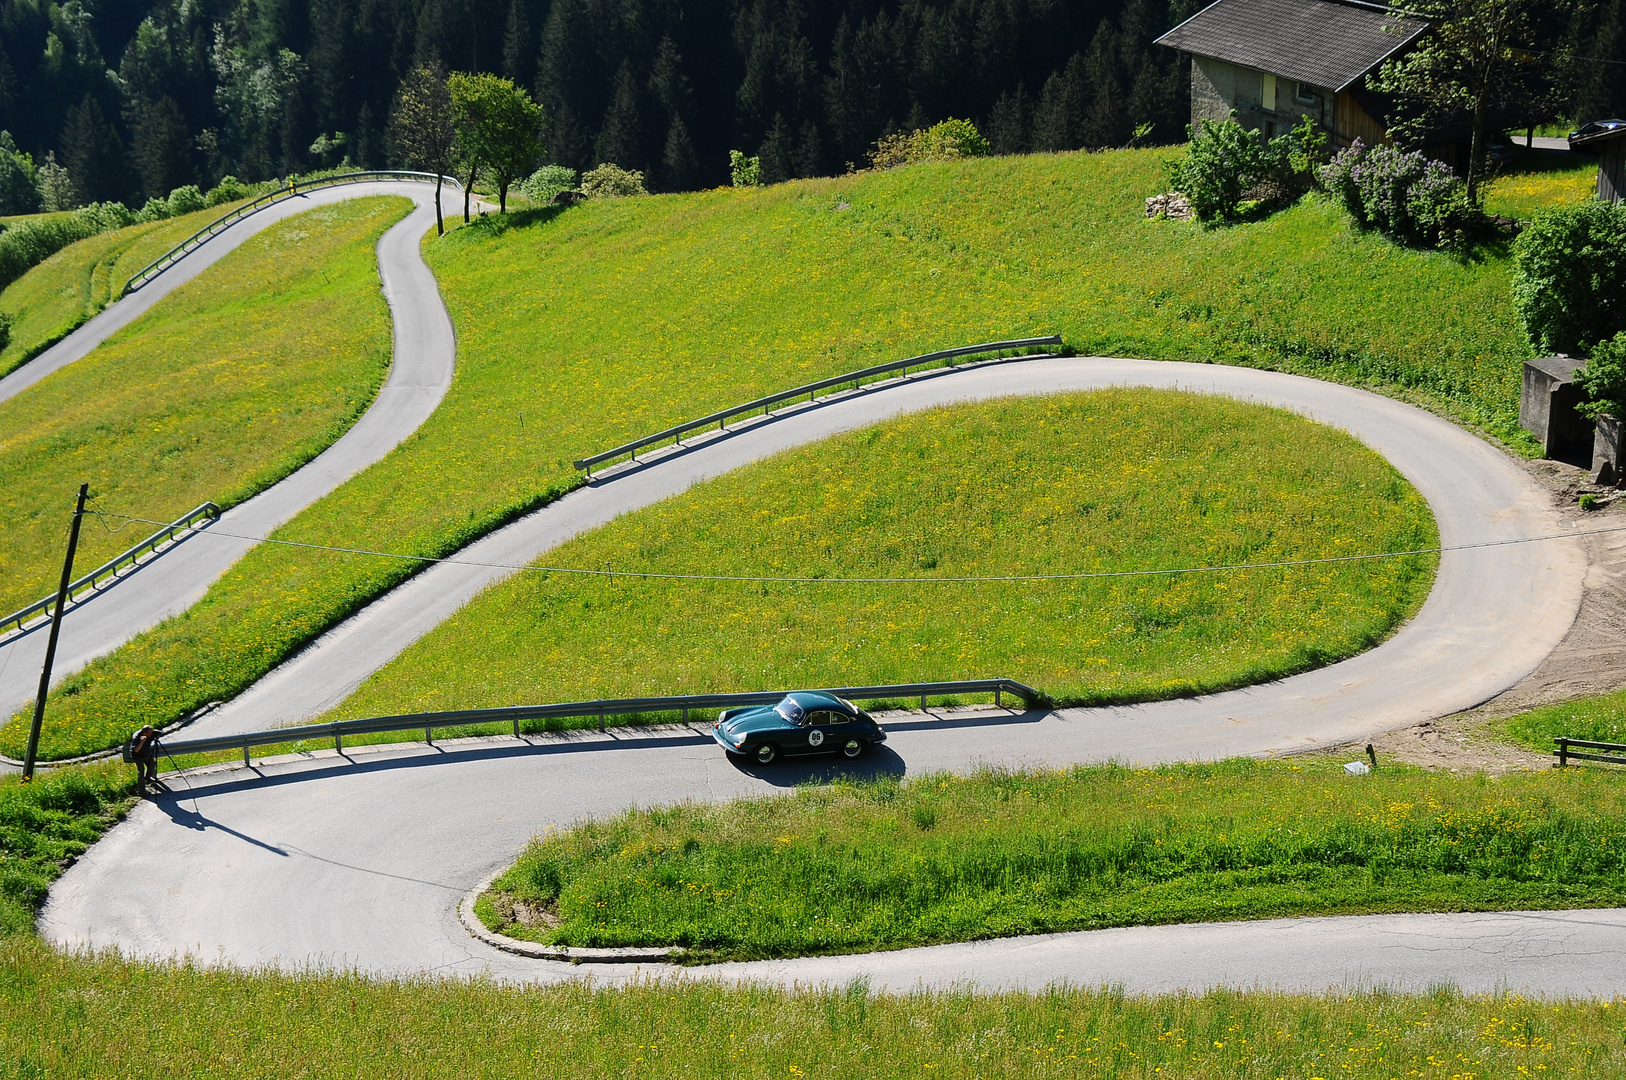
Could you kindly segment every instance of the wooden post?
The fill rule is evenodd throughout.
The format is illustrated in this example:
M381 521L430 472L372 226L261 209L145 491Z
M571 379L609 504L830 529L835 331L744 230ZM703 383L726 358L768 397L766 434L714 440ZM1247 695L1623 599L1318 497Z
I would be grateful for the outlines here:
M47 641L45 655L26 747L22 777L24 782L31 781L34 774L38 747L54 658L71 578L72 568L88 491L88 482L81 485L70 527L69 539Z
M1555 739L1558 745L1558 767L1562 768L1567 766L1567 755L1568 739L1560 737Z

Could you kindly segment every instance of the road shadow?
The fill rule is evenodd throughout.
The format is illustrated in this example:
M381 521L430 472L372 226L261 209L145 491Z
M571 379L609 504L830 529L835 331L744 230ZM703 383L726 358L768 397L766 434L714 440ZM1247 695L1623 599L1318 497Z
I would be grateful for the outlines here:
M288 851L250 836L207 817L194 808L190 809L180 804L192 793L186 791L178 792L171 790L157 793L150 800L175 824L183 828L201 832L214 829L282 857L288 857Z
M432 768L465 763L647 749L716 746L713 737L692 727L664 726L657 730L611 729L602 733L591 730L503 738L502 744L485 741L469 744L378 744L375 753L354 753L360 746L331 757L309 759L312 766L288 772L266 772L261 765L224 772L185 775L189 787L179 797L204 797L235 791L296 785L333 777ZM790 787L839 779L872 779L884 776L901 777L907 772L906 761L885 743L855 760L823 755L789 758L764 766L732 754L724 755L738 771L775 786ZM1037 723L1050 713L1046 710L1033 709L1022 712L980 714L959 719L934 717L918 720L894 720L885 725L889 730L906 731L982 727ZM221 827L197 815L193 816L210 827ZM186 774L168 773L170 779Z
M830 755L806 755L780 759L764 766L752 759L731 753L725 755L736 771L776 787L792 788L809 784L828 784L839 780L862 781L879 779L885 777L902 778L907 770L906 763L895 751L884 745L871 748L859 758L851 759Z

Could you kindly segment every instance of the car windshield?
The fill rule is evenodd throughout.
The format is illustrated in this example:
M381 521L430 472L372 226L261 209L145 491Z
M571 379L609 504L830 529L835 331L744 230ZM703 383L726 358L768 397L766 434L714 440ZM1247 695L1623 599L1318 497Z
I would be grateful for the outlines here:
M805 720L806 712L802 705L792 697L788 696L775 706L774 710L784 719L791 724L801 725Z

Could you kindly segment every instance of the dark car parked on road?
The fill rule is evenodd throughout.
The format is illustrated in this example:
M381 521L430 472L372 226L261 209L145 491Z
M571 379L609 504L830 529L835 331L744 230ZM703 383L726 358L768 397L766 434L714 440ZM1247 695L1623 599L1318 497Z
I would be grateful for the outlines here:
M765 765L784 755L840 752L849 759L859 757L868 747L886 741L885 731L867 712L844 699L821 691L794 691L773 706L752 706L722 711L714 726L714 737L727 752L749 757Z

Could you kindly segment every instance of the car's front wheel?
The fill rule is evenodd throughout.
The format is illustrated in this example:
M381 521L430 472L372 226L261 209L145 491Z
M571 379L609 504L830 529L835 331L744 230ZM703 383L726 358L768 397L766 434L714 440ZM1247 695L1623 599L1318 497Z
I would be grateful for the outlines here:
M755 749L754 756L758 763L765 765L772 763L778 757L778 747L772 743L762 743Z
M850 739L842 745L842 752L844 756L850 759L859 757L863 752L865 748L865 744L862 740L856 739Z

